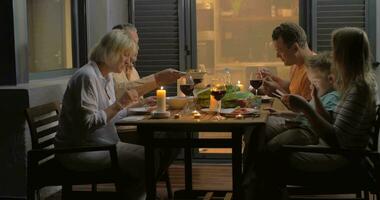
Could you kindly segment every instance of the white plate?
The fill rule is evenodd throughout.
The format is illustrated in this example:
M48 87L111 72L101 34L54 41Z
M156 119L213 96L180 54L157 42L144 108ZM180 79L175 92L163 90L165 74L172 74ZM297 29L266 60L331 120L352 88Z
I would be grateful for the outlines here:
M273 99L273 98L267 95L265 95L260 98L262 98L262 102L268 102Z
M221 115L230 116L234 116L238 114L247 115L259 114L260 112L259 110L251 108L238 108L240 109L244 109L244 112L233 112L237 109L233 108L229 108L225 109L221 109Z
M138 121L142 120L146 117L142 116L128 116L126 117L125 117L119 120L119 122L125 122Z
M128 111L134 114L147 114L152 113L150 112L154 109L151 107L134 107L132 108L128 108Z
M221 109L221 110L220 114L222 115L234 117L236 115L240 113L234 113L235 108L228 108L226 109ZM248 115L259 114L260 112L261 111L251 108L243 108L247 111L243 113L240 114L244 115ZM210 111L209 108L202 108L201 111L204 112L209 113L213 113L217 111ZM243 109L242 107L241 109Z
M208 108L202 108L201 111L207 113L214 113L217 111L210 111L210 109Z

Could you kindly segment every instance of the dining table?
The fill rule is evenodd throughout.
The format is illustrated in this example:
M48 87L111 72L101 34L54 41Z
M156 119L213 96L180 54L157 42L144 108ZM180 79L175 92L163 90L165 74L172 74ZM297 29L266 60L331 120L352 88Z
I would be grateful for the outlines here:
M202 190L194 190L192 184L192 165L191 148L232 148L232 199L241 199L242 190L241 186L242 182L242 139L243 135L250 133L252 137L259 137L259 134L252 134L258 128L265 125L270 113L267 108L272 107L277 107L281 108L281 103L277 98L267 103L262 104L258 113L241 117L236 117L230 116L220 120L215 120L215 112L205 112L199 111L198 117L192 113L183 115L181 110L169 110L170 116L166 118L155 118L148 114L140 116L140 120L121 120L115 123L121 126L132 125L137 127L137 133L142 140L145 150L146 185L147 199L152 200L156 198L156 184L157 178L155 175L155 165L154 150L158 148L185 148L184 156L185 164L185 189L181 191L177 191L175 196L179 196L189 198L195 198L207 192ZM202 138L192 137L190 133L195 132L202 132L214 133L221 132L231 132L231 138ZM186 137L170 138L155 137L155 133L164 131L167 132L182 134L186 133Z

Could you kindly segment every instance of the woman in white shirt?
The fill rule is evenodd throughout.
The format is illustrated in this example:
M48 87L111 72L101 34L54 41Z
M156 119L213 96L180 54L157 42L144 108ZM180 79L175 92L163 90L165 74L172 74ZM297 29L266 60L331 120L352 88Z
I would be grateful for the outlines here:
M126 199L145 199L145 188L144 183L145 179L144 152L144 147L142 146L120 142L114 123L116 119L125 115L127 111L122 108L130 106L136 103L138 99L138 93L134 90L127 90L119 97L115 97L114 84L111 73L119 73L124 69L126 65L130 65L132 53L137 47L135 42L124 31L114 30L105 35L101 40L94 48L91 53L89 63L78 69L71 78L64 95L59 123L59 128L56 138L56 147L99 146L109 144L116 144L119 163L124 178ZM110 158L108 152L88 152L63 155L58 158L65 166L73 170L84 171L98 170L106 167L110 165Z

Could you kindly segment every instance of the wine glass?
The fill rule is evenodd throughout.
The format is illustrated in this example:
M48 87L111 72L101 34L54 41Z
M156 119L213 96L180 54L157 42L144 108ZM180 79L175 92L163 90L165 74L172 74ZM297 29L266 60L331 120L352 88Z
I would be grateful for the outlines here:
M215 99L218 103L218 107L217 114L215 117L217 120L221 120L225 118L220 115L221 109L221 104L222 104L221 100L224 96L226 93L226 86L224 80L220 79L217 79L212 82L211 90L211 94Z
M180 78L180 90L187 96L192 96L193 94L194 87L194 83L193 79L191 75L188 74Z
M263 81L261 73L258 74L257 72L251 72L250 77L250 84L255 90L256 97L258 94L258 89L260 88L263 83Z
M186 74L186 75L181 77L179 81L180 83L180 89L187 97L192 96L193 96L194 84L194 82L192 76L190 74ZM189 100L184 107L182 111L182 112L187 113L188 113L189 109Z

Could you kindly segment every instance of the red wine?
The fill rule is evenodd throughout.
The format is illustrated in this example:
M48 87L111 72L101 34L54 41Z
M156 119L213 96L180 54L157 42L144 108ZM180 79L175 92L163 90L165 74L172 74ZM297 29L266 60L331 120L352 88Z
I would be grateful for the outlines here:
M259 86L261 86L263 82L262 79L257 79L253 80L250 80L250 84L253 88L257 89L261 87Z
M192 96L194 88L194 85L180 85L180 88L183 93L187 96Z
M211 95L215 97L214 98L218 101L222 99L226 93L226 91L225 90L222 90L218 91L211 91Z
M195 78L193 80L195 85L196 84L201 83L203 79L199 79Z

